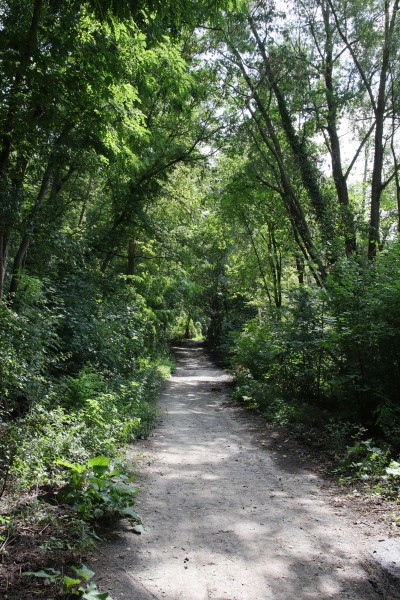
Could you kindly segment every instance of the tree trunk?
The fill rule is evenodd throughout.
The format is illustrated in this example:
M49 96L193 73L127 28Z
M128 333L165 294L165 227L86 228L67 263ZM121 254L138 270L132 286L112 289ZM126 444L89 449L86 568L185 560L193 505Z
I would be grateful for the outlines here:
M14 260L12 270L12 275L9 292L11 302L18 290L20 278L20 273L25 261L30 241L31 236L34 230L36 215L42 204L47 193L54 167L53 161L51 157L45 170L35 204L32 209L28 218L28 223L24 234Z
M298 243L301 250L309 264L315 280L319 286L323 286L326 276L325 269L314 245L311 236L304 213L291 184L290 179L285 167L283 153L280 143L270 116L248 74L240 55L235 48L230 47L237 61L237 65L240 69L247 84L254 100L267 127L268 136L249 103L248 108L253 119L264 142L276 160L279 172L282 189L281 196L283 200L285 207L288 211L290 220L293 228L295 238Z
M19 286L20 278L21 271L24 265L30 241L30 236L26 233L22 239L14 260L12 270L12 275L9 292L10 300L12 301L16 294Z
M7 266L9 245L10 239L8 233L4 232L0 232L0 300L4 294L4 284Z
M302 208L297 198L292 186L284 164L283 152L272 122L265 108L261 105L264 112L264 120L266 121L272 144L270 142L266 133L253 112L250 110L252 116L264 141L275 157L279 171L280 180L282 188L281 195L284 205L288 213L295 239L309 266L316 282L319 286L323 286L326 278L326 274L325 269L312 240L311 234Z
M304 282L304 260L302 256L298 254L297 253L295 257L296 263L296 267L298 276L299 284L301 286Z
M185 335L184 333L185 339L190 339L190 327L191 317L190 312L187 318L185 329Z
M379 245L380 205L382 190L383 153L385 144L384 137L384 125L387 100L386 95L386 89L390 63L391 48L399 5L399 0L394 0L392 14L389 15L390 4L389 0L385 0L384 5L385 14L384 37L377 98L375 98L371 80L364 71L353 46L350 42L345 31L342 27L334 6L332 0L327 0L335 20L336 28L348 50L360 75L370 100L371 106L375 119L374 154L371 187L371 204L368 243L368 255L372 260L375 256Z
M397 13L399 5L399 0L395 0L391 17L389 19L389 2L385 1L385 33L379 84L378 95L376 104L375 117L376 122L375 131L374 159L373 166L371 188L371 206L369 234L368 257L374 258L378 249L380 236L379 230L380 222L380 202L382 191L382 182L383 156L385 143L384 138L384 128L386 104L386 88L388 76L391 46Z
M275 96L282 126L300 172L302 183L307 191L322 231L326 239L332 239L334 234L331 227L326 205L318 181L318 175L310 157L307 153L304 143L299 138L294 128L292 120L284 97L280 89L273 71L263 43L259 36L256 27L252 18L248 17L249 24L254 36L262 58L268 82Z
M273 227L269 226L268 231L268 248L270 256L270 261L271 269L273 280L275 305L277 309L281 308L282 302L282 290L281 286L282 276L282 263L276 239L274 233Z
M107 253L100 268L101 273L105 273L111 262L114 256L114 252L111 250L107 252Z
M254 252L257 262L259 270L264 286L265 291L269 302L272 306L272 300L262 262L255 242L253 233L243 212L242 215L242 219L249 236L250 242Z
M128 253L127 270L128 282L132 283L133 280L131 276L135 275L136 265L136 244L134 239L130 239L128 245Z
M325 84L325 94L328 108L327 119L327 127L331 148L332 172L337 194L338 201L342 209L342 219L344 227L345 243L346 255L354 253L356 249L356 237L354 219L349 204L349 198L346 178L343 172L341 157L341 151L339 138L337 130L337 102L335 95L333 81L333 45L330 18L329 5L323 2L322 5L325 33L325 68L324 72Z
M56 164L55 149L63 140L72 127L68 126L60 135L58 139L55 143L55 147L52 154L49 159L48 163L43 175L41 184L36 201L28 217L24 235L23 235L13 263L12 275L9 292L11 302L16 294L19 286L21 269L23 268L31 239L34 232L38 213L44 202L50 185L51 179L54 178L49 200L53 201L60 192L74 170L73 166L69 168L65 176L59 181L55 174L58 170Z

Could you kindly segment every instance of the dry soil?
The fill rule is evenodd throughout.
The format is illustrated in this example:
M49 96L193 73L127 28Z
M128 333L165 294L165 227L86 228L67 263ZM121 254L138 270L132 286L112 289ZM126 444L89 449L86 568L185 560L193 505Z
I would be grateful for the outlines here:
M317 474L288 460L285 468L280 456L261 444L248 420L228 401L231 389L229 376L214 365L201 345L183 345L175 348L178 361L177 371L166 384L161 399L161 416L154 434L134 447L132 459L136 461L140 488L137 510L143 517L145 533L138 537L127 526L118 531L112 541L100 548L100 553L91 565L96 572L99 588L110 592L114 600L304 600L331 599L372 600L399 597L384 590L379 577L372 569L370 559L370 541L345 512L341 512L328 502Z

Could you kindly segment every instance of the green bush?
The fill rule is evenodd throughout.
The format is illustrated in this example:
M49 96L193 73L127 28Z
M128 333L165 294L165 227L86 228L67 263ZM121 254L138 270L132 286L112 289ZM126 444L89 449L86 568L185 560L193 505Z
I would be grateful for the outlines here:
M138 437L145 437L150 433L157 411L155 404L161 383L168 375L173 365L169 359L161 358L153 361L142 360L135 380L107 382L104 377L86 366L76 378L69 378L53 390L53 395L41 404L37 403L22 418L6 424L0 445L0 464L4 473L9 470L10 480L14 482L16 489L28 489L34 485L49 485L59 480L61 476L57 460L64 459L72 463L85 461L91 456L102 453L112 457L118 456L120 447ZM63 405L56 405L61 400L57 395L63 393Z
M134 499L138 490L133 486L131 477L113 468L108 457L101 455L88 460L85 464L77 463L73 464L63 460L57 461L59 465L67 469L69 474L67 483L58 491L57 496L60 501L70 504L83 520L91 522L105 522L125 517L131 519L135 525L140 525L141 521L139 516L133 509Z
M266 312L262 320L254 319L247 322L240 333L235 334L231 360L237 369L237 394L245 399L246 403L261 410L271 419L291 420L318 424L322 421L360 423L391 445L394 451L400 448L400 406L398 396L400 385L400 264L399 243L377 257L375 262L365 265L357 258L340 258L331 269L326 289L299 288L287 294L285 305L278 315Z

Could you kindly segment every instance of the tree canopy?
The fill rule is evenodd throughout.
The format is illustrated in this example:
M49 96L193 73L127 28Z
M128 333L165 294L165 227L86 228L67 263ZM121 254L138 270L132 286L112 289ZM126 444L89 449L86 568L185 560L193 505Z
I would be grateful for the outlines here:
M88 460L92 454L114 454L118 445L142 434L152 415L148 400L154 396L171 339L205 338L236 374L238 398L276 422L295 426L301 432L314 427L346 445L355 431L368 431L396 454L400 448L400 272L399 71L400 63L399 0L289 0L284 4L270 0L177 2L110 0L4 0L0 10L0 347L0 399L2 412L1 465L5 488L9 478L26 489L57 479L57 460ZM32 431L40 431L30 451L28 440ZM62 432L68 419L75 436Z

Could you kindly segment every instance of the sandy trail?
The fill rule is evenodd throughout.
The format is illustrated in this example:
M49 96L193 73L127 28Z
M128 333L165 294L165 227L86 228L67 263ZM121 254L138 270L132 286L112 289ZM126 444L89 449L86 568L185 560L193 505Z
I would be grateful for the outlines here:
M235 408L223 405L229 396L229 377L212 363L202 346L182 346L176 348L179 369L166 385L161 400L163 415L153 436L133 448L134 455L139 458L138 467L141 490L137 507L144 520L146 531L142 536L135 535L127 529L119 532L111 543L103 547L101 556L92 565L99 576L99 587L110 592L114 600L179 600L246 600L337 599L370 600L389 596L380 594L371 583L365 565L365 541L347 519L327 504L320 492L320 481L316 475L304 469L283 470L272 453L256 443L250 426Z

